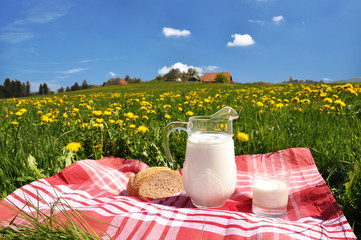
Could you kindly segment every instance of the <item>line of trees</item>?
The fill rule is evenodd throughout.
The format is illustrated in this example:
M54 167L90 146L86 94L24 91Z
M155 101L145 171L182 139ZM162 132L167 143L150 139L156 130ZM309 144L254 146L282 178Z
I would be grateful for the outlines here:
M3 85L0 84L0 98L4 98L21 97L30 96L31 93L30 88L30 84L28 80L26 83L22 83L21 81L17 80L11 80L8 78L6 78Z

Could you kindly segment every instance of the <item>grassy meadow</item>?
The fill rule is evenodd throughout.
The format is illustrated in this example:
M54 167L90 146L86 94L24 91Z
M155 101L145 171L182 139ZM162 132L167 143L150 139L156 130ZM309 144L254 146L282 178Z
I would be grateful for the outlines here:
M293 147L306 147L310 149L321 174L326 181L340 207L358 236L361 231L361 180L361 84L316 84L312 85L280 84L269 85L178 83L158 82L105 87L58 94L24 98L0 99L0 198L3 198L16 189L34 180L54 175L73 162L82 159L99 159L106 156L115 156L124 158L141 160L151 166L167 166L162 145L163 128L169 123L175 121L187 121L191 115L210 115L225 106L230 106L238 112L240 117L233 122L236 155L265 153ZM171 149L177 168L181 168L184 159L186 139L186 133L174 131L171 136Z

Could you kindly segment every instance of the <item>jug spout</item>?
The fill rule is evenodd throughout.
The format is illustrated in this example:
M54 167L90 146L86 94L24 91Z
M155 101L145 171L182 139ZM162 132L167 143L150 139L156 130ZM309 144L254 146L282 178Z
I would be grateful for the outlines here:
M216 121L223 120L233 120L238 118L239 116L237 112L232 108L228 106L227 106L210 116L210 120L218 120Z

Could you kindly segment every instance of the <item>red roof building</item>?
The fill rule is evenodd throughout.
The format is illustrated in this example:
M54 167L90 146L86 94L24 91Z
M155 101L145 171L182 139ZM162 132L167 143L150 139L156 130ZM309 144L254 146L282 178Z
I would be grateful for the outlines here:
M205 83L215 83L216 81L216 77L218 73L221 73L219 72L215 72L213 73L204 73L202 77L202 81ZM221 72L224 74L229 77L230 82L233 83L232 77L230 73L228 72Z
M123 85L128 84L122 77L119 81L119 84Z

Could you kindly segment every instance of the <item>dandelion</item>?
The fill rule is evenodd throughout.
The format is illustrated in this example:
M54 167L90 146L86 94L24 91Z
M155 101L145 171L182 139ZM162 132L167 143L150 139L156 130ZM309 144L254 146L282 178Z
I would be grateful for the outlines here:
M278 103L275 105L277 108L281 108L284 107L284 104L282 103Z
M138 132L142 133L140 134L144 134L148 132L149 132L149 131L148 127L147 127L143 125L141 126L139 126L137 130L138 130Z
M149 117L147 116L142 116L142 119L145 120L149 120Z
M134 117L134 114L132 112L128 112L127 114L126 112L126 117L130 118L130 119Z
M97 118L96 121L98 123L103 123L104 121L105 120L101 118Z
M166 109L171 108L171 105L167 104L168 105L163 105L163 108Z
M70 144L69 142L65 148L66 150L70 150L71 152L75 152L74 153L79 151L81 147L81 144L78 142L70 142Z
M300 101L302 102L300 103L306 104L310 104L310 100L308 99L304 99Z
M129 128L135 128L137 126L135 124L131 124L130 123Z
M116 123L117 124L120 126L123 126L124 121L122 120L117 120Z
M340 106L346 106L346 104L340 99L337 100L336 99L334 103L339 105Z
M294 97L294 99L293 97L291 101L293 102L297 102L298 103L300 101L298 97Z
M93 112L92 110L92 114L96 116L101 116L102 115L102 111L98 110L94 110Z
M104 111L104 115L108 115L108 116L112 114L110 111Z
M147 107L143 106L139 109L142 110L147 110Z
M243 132L239 132L236 136L238 140L244 142L248 142L249 140L249 135Z
M191 111L187 111L186 114L188 116L193 116L195 114Z
M14 121L10 123L16 127L20 126L19 125L19 123L15 121Z
M164 114L166 115L164 116L166 119L170 119L172 117L168 114Z
M334 101L330 98L324 98L323 101L325 102L332 103Z
M265 105L263 103L259 101L258 103L257 101L256 105L259 107L263 107Z

